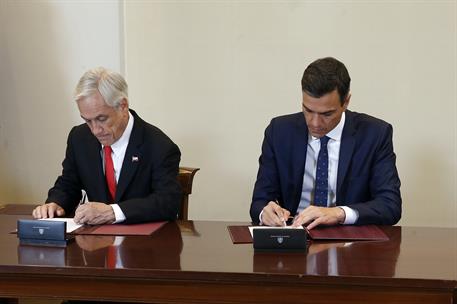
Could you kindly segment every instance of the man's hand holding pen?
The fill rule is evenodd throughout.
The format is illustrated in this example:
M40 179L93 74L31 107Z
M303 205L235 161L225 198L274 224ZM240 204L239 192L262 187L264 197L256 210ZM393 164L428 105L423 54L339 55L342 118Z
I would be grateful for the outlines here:
M292 226L296 227L304 225L307 230L310 230L320 225L335 225L344 222L346 216L344 210L339 207L334 207L330 208L322 207L310 206L294 217L290 217L290 211L281 207L278 201L270 201L263 209L261 216L262 224L269 226L286 226L287 220L293 219Z
M286 222L287 222L290 216L290 211L281 207L278 203L277 201L271 201L263 208L262 215L262 222L264 225L271 226L286 226Z
M107 204L99 202L86 202L86 195L85 193L77 208L75 212L74 221L79 224L84 224L95 225L100 224L111 223L115 221L115 217L114 212L111 206Z
M115 221L115 217L113 209L110 205L104 203L98 202L88 202L83 204L79 205L75 212L74 221L79 224L83 224L96 225L101 224L112 223Z

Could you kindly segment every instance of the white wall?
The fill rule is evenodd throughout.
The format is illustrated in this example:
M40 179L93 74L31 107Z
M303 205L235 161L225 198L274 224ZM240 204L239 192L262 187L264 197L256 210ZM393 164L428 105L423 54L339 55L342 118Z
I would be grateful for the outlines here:
M404 202L402 225L457 226L457 75L457 6L455 1L404 1L400 2L360 1L311 2L307 1L197 1L18 1L0 0L0 202L41 202L60 171L68 130L81 121L71 97L76 81L87 68L102 65L123 72L124 52L132 106L147 120L163 129L179 144L183 153L182 165L202 167L196 178L190 205L190 218L198 219L249 220L248 211L264 129L272 117L300 110L300 80L304 67L316 58L331 55L345 62L352 77L352 110L367 112L393 123Z
M49 189L60 172L66 144L66 138L71 127L82 122L77 109L71 98L76 82L85 70L91 67L101 65L117 70L123 65L123 53L121 36L123 25L121 15L122 6L120 1L87 2L71 1L10 1L0 0L0 166L0 202L37 202L43 202Z
M178 143L183 153L182 165L202 167L196 178L190 205L190 219L249 220L248 212L264 128L272 117L300 110L300 79L306 65L318 57L335 56L346 64L352 78L352 110L366 112L389 121L394 127L394 141L401 178L404 203L402 225L439 226L457 226L457 153L456 62L457 10L455 1L405 1L401 2L355 1L298 2L222 1L193 2L179 1L125 1L126 72L130 87L131 104L144 118L160 127Z

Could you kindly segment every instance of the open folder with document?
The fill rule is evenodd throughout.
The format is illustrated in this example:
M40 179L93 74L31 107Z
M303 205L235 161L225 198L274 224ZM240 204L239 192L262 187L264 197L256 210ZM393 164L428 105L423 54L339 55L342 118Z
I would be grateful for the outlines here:
M157 230L167 223L167 221L155 222L144 223L138 224L115 224L93 225L95 226L87 225L76 224L73 218L63 218L59 217L57 218L47 218L41 220L51 221L55 221L66 222L66 232L73 234L79 234L86 235L84 234L99 235L150 235Z
M353 225L339 225L335 226L320 226L308 231L308 237L312 240L325 240L329 241L334 240L355 241L359 240L362 241L387 241L389 238L382 229L375 225L363 225L359 226ZM258 227L268 227L266 226L258 226L238 225L236 226L228 226L231 239L234 244L252 243L252 236L249 230Z

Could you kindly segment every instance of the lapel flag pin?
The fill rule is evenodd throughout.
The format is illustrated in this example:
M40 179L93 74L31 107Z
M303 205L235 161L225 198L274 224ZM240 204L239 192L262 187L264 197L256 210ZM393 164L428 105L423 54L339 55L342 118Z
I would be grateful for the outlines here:
M139 157L137 156L132 156L132 162L138 162L139 161Z

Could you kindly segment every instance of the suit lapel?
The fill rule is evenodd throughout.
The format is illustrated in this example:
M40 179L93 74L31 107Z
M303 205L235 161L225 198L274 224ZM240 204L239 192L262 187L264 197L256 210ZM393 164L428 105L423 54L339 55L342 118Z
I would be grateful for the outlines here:
M355 130L353 122L353 113L349 111L346 111L346 119L345 124L342 135L339 156L338 170L337 177L337 187L336 198L338 202L340 195L341 187L346 176L352 157L354 150L356 140L355 137L356 130Z
M135 174L138 167L142 160L142 156L141 154L140 147L143 141L143 125L141 119L132 111L131 111L134 118L134 123L127 148L124 158L120 175L116 191L116 195L115 202L120 201L123 195Z
M294 133L293 132L295 138L292 139L293 146L292 153L292 160L291 165L294 167L289 169L292 175L292 180L297 187L294 193L293 205L294 204L292 212L297 210L300 200L302 190L305 165L307 151L308 139L308 129L304 117L302 113L297 117L296 125L296 129Z
M89 176L90 181L90 185L96 185L92 188L97 192L94 197L89 197L88 196L89 200L98 199L102 201L108 201L108 189L106 184L101 155L101 145L95 137L91 135L87 140L88 152L88 164L93 164L95 169L92 175Z

